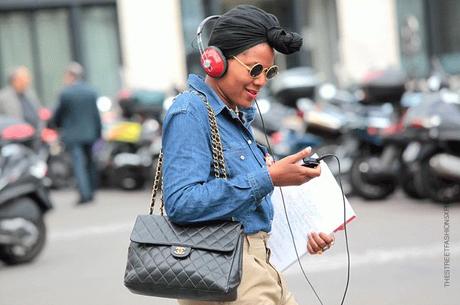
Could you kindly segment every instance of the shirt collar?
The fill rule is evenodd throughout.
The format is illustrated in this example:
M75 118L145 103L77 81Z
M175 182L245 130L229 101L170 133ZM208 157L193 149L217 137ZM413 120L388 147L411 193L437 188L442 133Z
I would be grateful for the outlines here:
M214 111L217 116L226 106L224 103L218 96L213 89L209 87L201 76L194 74L190 74L188 78L188 84L194 89L205 95L207 99Z
M205 95L211 106L214 110L217 115L221 113L223 109L227 108L226 104L222 101L215 91L207 85L202 77L198 75L194 74L190 74L188 78L188 84L194 89ZM244 116L244 122L251 123L254 119L256 110L254 106L247 108L239 108L239 111L243 112ZM230 115L235 118L237 118L236 113L229 111Z
M250 124L254 120L256 112L256 109L253 105L252 107L246 108L240 108L240 111L243 112L244 116L244 121Z

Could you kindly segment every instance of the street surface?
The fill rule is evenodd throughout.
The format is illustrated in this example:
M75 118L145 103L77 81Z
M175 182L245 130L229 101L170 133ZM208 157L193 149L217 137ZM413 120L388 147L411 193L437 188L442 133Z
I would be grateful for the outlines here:
M173 300L145 297L132 294L123 286L123 277L130 231L136 215L148 211L150 191L126 192L114 190L99 191L94 206L75 207L76 194L72 191L58 191L51 194L56 208L46 218L49 232L48 242L41 256L32 264L14 267L0 265L0 305L134 305L177 304ZM385 201L369 203L355 197L349 198L358 216L348 227L349 245L351 256L351 278L347 298L344 304L367 305L458 305L460 298L460 204L452 205L445 214L443 206L424 201L412 201L399 192ZM306 256L301 260L324 305L340 303L346 279L346 261L343 231L336 234L336 245L321 256ZM319 304L304 279L297 265L293 265L284 273L291 289L300 304ZM444 287L444 221L447 214L448 218L450 257L450 287Z

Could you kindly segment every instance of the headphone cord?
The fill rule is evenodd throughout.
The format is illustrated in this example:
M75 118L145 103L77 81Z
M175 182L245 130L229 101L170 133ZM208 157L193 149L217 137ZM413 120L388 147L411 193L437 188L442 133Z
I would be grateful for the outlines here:
M345 196L343 190L341 179L341 171L340 162L339 158L335 155L331 154L326 154L317 159L319 161L326 158L332 157L336 159L338 163L339 174L338 178L341 191L343 204L344 218L343 226L345 238L347 257L347 277L346 284L343 296L340 304L343 305L348 290L350 277L350 255L349 250L347 229L346 208ZM298 264L300 268L305 279L311 288L315 295L321 305L324 305L320 297L307 276L300 259L294 236L289 220L286 206L282 189L283 188L279 187L283 205L283 207L289 230L292 241L295 251L297 259ZM257 100L255 98L255 103L260 117L265 138L270 154L275 162L276 162L267 134L265 126L263 117L258 104Z
M342 194L343 210L343 228L344 232L346 249L347 257L347 278L344 293L340 304L343 305L348 290L350 278L350 258L347 227L346 206L345 197L342 184L341 177L341 166L339 158L336 155L332 154L326 154L318 158L318 161L328 158L335 158L337 162L338 166L338 180L340 188Z

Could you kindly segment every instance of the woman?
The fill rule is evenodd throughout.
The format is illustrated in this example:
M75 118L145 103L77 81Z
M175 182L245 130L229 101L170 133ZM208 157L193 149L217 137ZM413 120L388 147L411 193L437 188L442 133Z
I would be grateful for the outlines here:
M242 279L238 289L238 300L227 304L297 304L292 295L287 289L283 277L269 263L269 250L266 246L273 216L273 209L270 197L275 186L300 185L320 175L320 167L312 169L301 166L297 163L312 152L309 148L274 163L270 162L265 148L257 145L250 126L257 112L253 104L257 94L276 73L274 49L287 55L300 49L302 42L300 35L283 30L274 16L253 6L241 5L227 12L216 21L209 42L210 46L218 47L228 62L223 76L216 78L208 76L204 79L192 74L188 80L189 90L178 96L165 117L163 141L164 163L163 169L165 206L170 220L180 223L190 223L221 219L235 219L243 225L245 236ZM228 179L215 179L212 165L212 154L207 110L199 95L206 98L215 112L223 146ZM333 237L323 233L319 234L313 233L308 238L307 248L310 254L320 253L330 247L333 242ZM179 304L215 304L219 303L179 300Z

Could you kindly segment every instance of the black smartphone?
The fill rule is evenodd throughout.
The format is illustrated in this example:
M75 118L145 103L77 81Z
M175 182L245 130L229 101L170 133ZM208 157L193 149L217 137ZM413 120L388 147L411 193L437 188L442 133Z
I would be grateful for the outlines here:
M321 161L316 158L308 157L303 159L303 164L301 165L309 168L313 168L317 167L320 163L320 162Z

